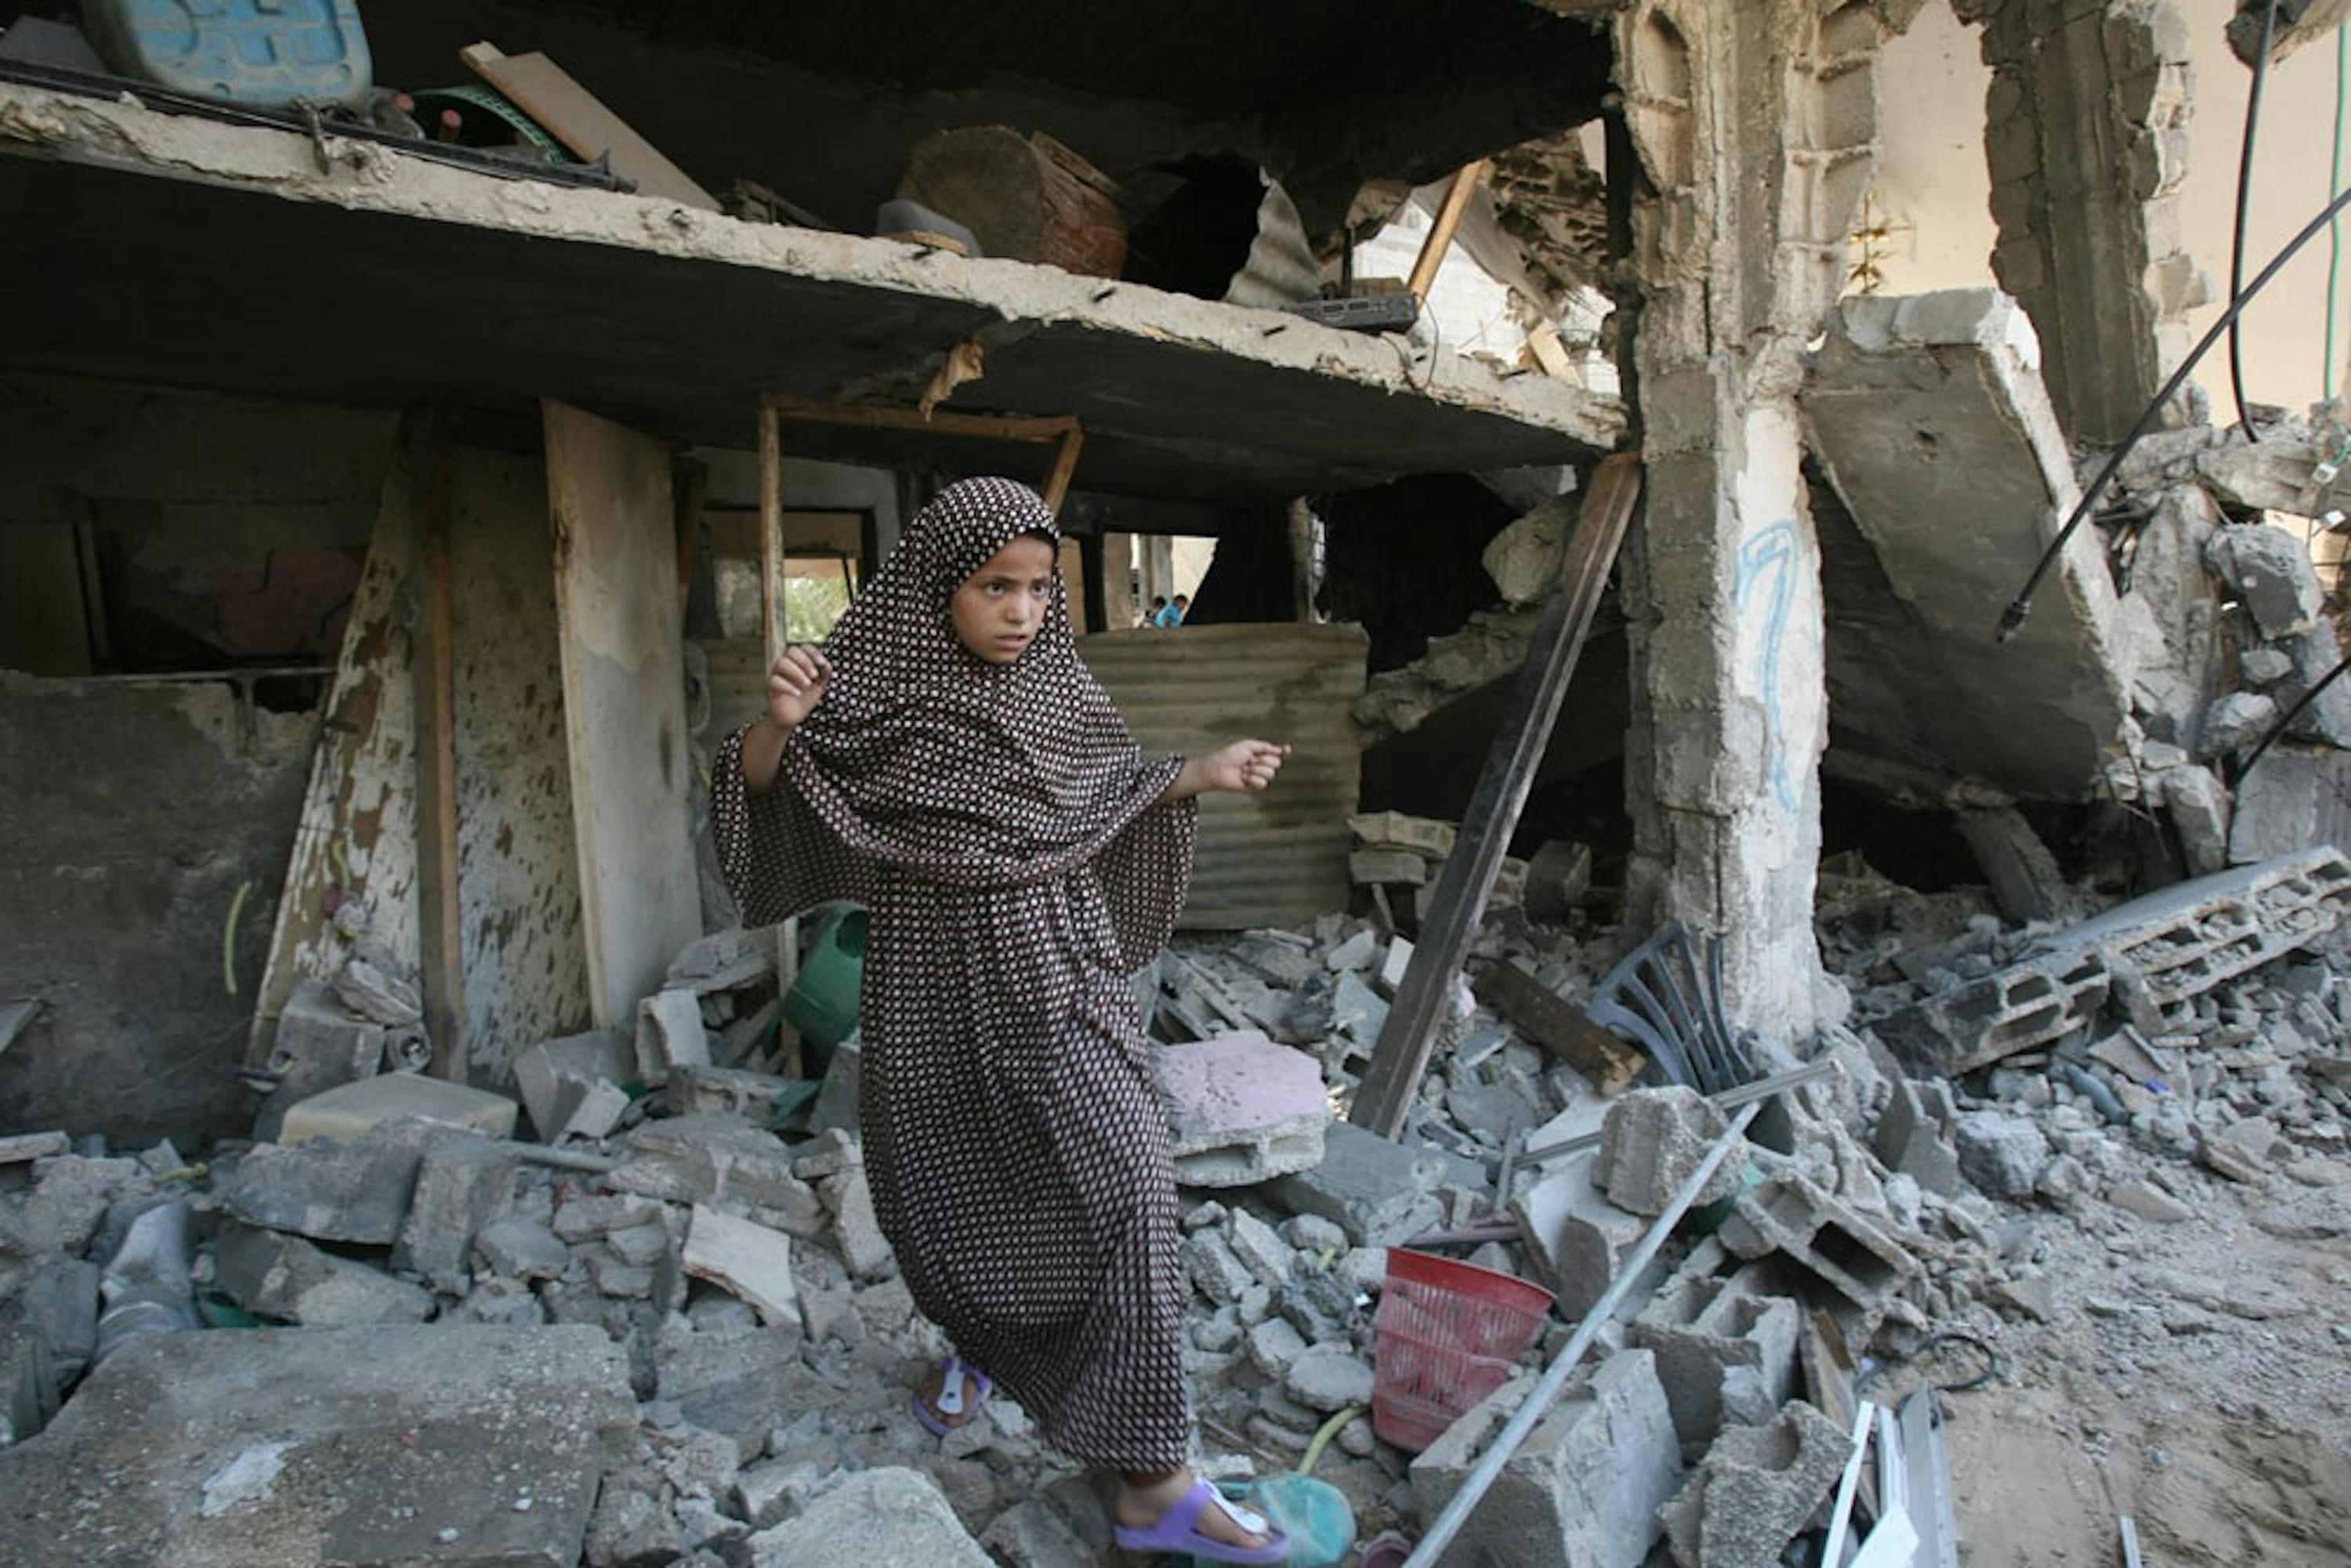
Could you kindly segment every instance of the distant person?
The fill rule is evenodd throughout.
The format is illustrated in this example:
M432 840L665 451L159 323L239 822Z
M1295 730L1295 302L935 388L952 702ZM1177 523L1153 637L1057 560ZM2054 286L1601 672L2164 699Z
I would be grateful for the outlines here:
M1170 603L1155 607L1154 625L1161 629L1175 629L1184 624L1188 612L1188 595L1177 594Z
M1147 627L1157 628L1165 623L1163 618L1168 611L1168 601L1165 596L1154 596L1149 610L1139 624Z

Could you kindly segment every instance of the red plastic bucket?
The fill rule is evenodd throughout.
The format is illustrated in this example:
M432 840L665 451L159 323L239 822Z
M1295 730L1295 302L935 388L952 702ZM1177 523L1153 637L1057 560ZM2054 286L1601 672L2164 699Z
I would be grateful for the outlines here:
M1501 1383L1541 1327L1555 1298L1550 1291L1507 1274L1402 1248L1389 1248L1384 1292L1375 1320L1375 1375L1373 1408L1374 1431L1382 1440L1410 1452L1420 1452Z

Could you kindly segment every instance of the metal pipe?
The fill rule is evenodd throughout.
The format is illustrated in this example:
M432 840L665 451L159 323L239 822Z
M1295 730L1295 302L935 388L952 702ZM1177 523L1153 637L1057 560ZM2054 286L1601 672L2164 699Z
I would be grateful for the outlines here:
M1836 1064L1832 1059L1823 1058L1800 1067L1745 1084L1707 1098L1718 1110L1729 1111L1744 1104L1770 1098L1777 1092L1826 1078ZM1522 1166L1531 1166L1598 1145L1603 1135L1596 1131L1520 1150L1517 1157Z
M1404 1564L1404 1568L1432 1568L1503 1468L1548 1410L1598 1333L1731 1151L1743 1142L1745 1131L1762 1107L1760 1100L1745 1107L1719 1138L1618 1270L1616 1278L1580 1322L1574 1333Z

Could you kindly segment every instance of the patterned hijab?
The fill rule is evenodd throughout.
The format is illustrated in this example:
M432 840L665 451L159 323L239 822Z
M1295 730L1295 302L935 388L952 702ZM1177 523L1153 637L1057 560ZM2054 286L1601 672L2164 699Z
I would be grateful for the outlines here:
M892 557L853 602L824 646L835 673L821 701L786 746L781 763L790 786L847 852L868 870L885 868L925 881L977 888L1014 886L1063 874L1102 853L1173 780L1181 759L1143 758L1112 704L1077 655L1059 572L1041 627L1015 661L990 664L964 647L952 627L950 601L961 583L1019 536L1035 534L1058 549L1061 535L1051 513L1033 490L1008 478L972 478L948 486L916 517ZM1181 812L1183 866L1171 879L1178 900L1189 862L1190 811Z

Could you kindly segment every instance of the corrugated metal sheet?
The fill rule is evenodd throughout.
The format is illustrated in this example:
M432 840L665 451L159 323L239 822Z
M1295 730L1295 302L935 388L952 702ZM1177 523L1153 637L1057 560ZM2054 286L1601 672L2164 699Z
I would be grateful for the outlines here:
M1273 790L1257 797L1215 796L1203 800L1198 861L1183 925L1191 929L1233 929L1301 922L1349 904L1347 818L1358 809L1362 741L1352 710L1364 688L1367 641L1360 627L1267 624L1188 627L1173 632L1122 631L1083 638L1078 647L1145 750L1193 753L1244 736L1286 742L1295 748ZM760 710L764 673L756 642L707 643L714 716L702 739L712 745Z
M1258 796L1215 795L1203 800L1198 859L1182 925L1194 929L1231 929L1304 922L1349 904L1347 820L1359 803L1361 738L1352 710L1364 685L1368 640L1359 626L1244 624L1111 632L1081 640L1081 653L1145 750L1196 753L1245 736L1288 743L1295 748L1273 789Z

